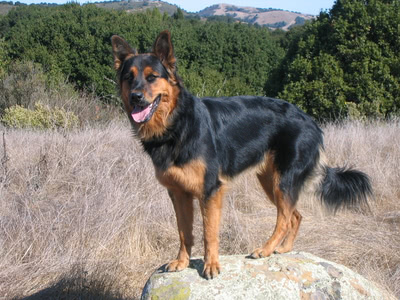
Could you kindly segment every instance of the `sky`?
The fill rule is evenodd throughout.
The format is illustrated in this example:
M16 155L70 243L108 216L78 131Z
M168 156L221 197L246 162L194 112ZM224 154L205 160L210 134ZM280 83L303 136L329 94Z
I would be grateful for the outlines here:
M177 5L184 10L191 12L196 12L214 4L225 3L241 6L248 6L260 8L274 8L298 12L306 14L318 15L321 10L331 9L335 1L333 0L310 0L306 1L292 0L245 0L247 1L241 0L163 0L166 2ZM42 2L62 4L71 1L67 0L19 0L19 2L30 4L33 3L40 3ZM78 0L81 4L91 2L100 2L105 0Z
M212 5L222 3L226 3L239 6L248 6L260 8L274 8L298 12L315 15L319 14L322 8L323 10L330 9L333 5L335 0L310 0L306 1L292 0L249 0L245 1L241 0L201 0L197 1L183 0L171 0L167 2L175 4L186 10L191 12L195 12Z

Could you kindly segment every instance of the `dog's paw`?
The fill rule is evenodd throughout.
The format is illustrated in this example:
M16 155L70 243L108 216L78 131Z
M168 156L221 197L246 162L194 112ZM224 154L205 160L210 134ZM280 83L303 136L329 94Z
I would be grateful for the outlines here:
M184 270L189 264L189 260L177 260L179 259L171 261L167 266L166 269L169 272L175 272Z
M272 253L272 251L267 250L263 248L257 248L251 253L249 257L255 259L267 257L271 255Z
M281 254L289 252L292 250L292 247L288 246L279 246L279 247L275 249L274 253Z
M204 266L203 274L204 278L209 279L207 280L212 279L216 277L220 274L221 269L220 265L218 261L214 261L216 262L206 262Z

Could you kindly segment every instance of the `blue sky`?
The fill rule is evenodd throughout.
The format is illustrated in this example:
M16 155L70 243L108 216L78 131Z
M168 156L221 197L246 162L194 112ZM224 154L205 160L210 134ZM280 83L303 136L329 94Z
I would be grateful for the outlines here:
M331 8L335 1L333 0L310 0L306 1L292 0L272 0L268 1L256 0L200 0L168 0L165 2L173 3L186 10L191 12L195 12L214 4L223 3L227 3L239 6L249 6L261 8L274 8L316 15L322 10L326 10ZM56 3L60 4L68 2L68 0L19 0L20 2L29 4L32 3L42 3L40 2ZM78 0L80 3L97 2L93 0ZM104 0L96 0L100 2Z
M175 4L188 11L195 12L200 10L206 7L214 4L223 3L227 3L240 6L249 6L261 8L275 8L304 13L316 15L323 9L330 9L333 5L335 1L333 0L311 0L307 1L291 0L272 0L268 1L256 0L249 0L245 1L241 0L202 0L198 1L182 0L172 0L167 2Z

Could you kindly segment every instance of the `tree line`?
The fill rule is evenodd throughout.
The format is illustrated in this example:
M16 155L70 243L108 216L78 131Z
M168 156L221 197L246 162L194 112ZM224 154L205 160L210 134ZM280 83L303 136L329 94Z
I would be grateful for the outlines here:
M178 71L189 91L199 96L226 96L248 94L280 97L296 104L315 117L322 119L334 119L348 116L359 117L387 117L399 114L400 100L400 20L400 1L379 0L337 0L331 10L322 12L313 20L286 33L280 30L272 31L266 28L238 22L226 22L221 19L203 20L178 13L173 16L162 14L156 9L134 14L121 11L101 9L92 4L81 5L74 3L52 7L36 5L19 6L0 19L0 78L12 73L13 61L31 61L40 65L49 77L66 78L78 89L90 90L100 96L107 103L116 103L115 75L112 66L110 38L114 33L120 35L141 52L149 51L158 33L165 29L170 29L178 62Z

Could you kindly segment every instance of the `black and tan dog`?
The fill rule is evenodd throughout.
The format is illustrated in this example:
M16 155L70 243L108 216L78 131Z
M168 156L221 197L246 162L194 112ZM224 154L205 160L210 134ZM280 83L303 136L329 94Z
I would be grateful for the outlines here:
M176 71L176 61L169 31L164 31L157 37L151 53L139 54L117 35L112 37L114 64L118 78L121 97L135 132L154 164L156 179L167 188L176 213L180 242L180 247L177 258L168 264L168 271L178 271L188 267L193 241L193 198L199 199L204 228L204 276L212 279L221 271L218 256L219 238L219 227L221 215L222 201L227 182L246 169L254 166L258 178L269 199L277 208L277 220L275 229L271 237L261 248L255 249L251 256L255 258L266 257L275 251L281 253L291 251L302 218L296 207L300 192L311 187L316 195L329 207L335 210L341 207L350 207L365 204L372 191L368 176L356 170L329 167L322 161L323 139L322 131L310 117L293 105L281 100L263 97L243 96L224 98L196 98L185 89Z

